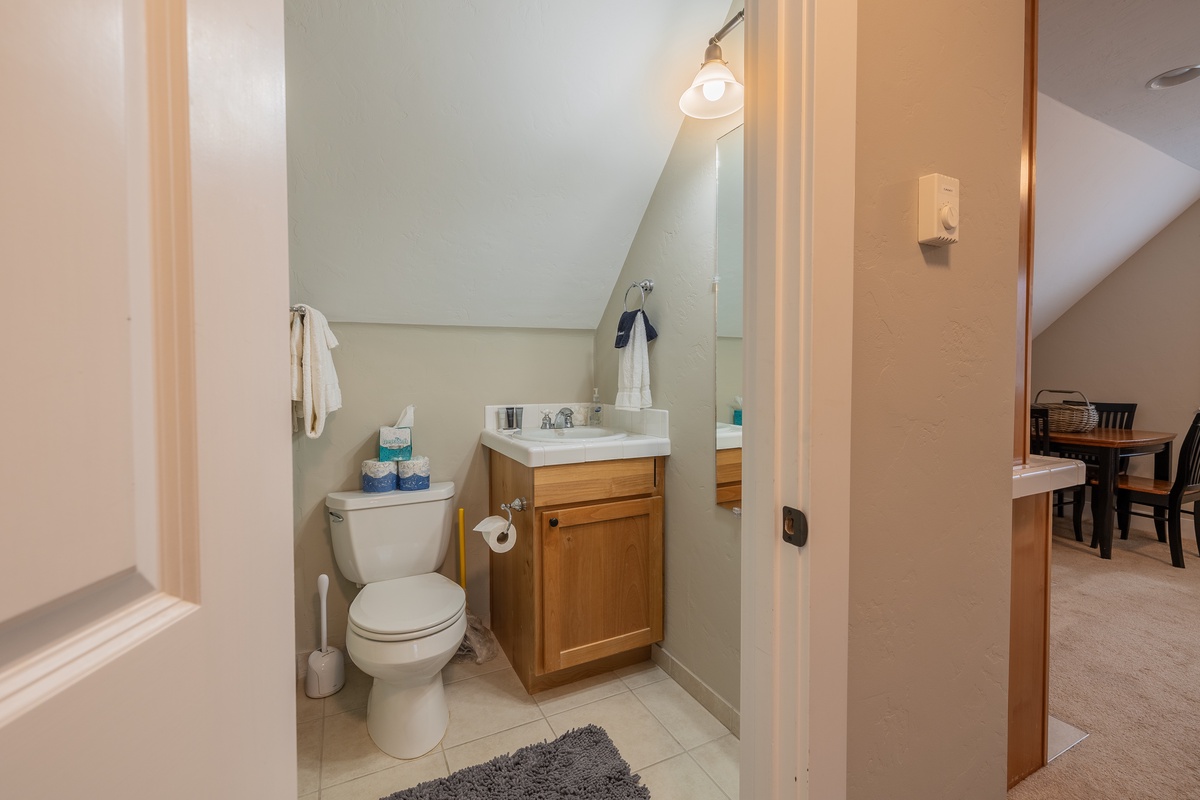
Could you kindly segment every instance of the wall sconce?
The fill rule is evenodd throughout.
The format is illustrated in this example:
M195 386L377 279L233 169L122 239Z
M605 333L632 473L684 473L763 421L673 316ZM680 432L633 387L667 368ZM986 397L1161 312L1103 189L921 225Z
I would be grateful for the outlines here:
M723 59L719 43L728 33L744 20L745 13L742 9L710 39L701 68L692 84L682 95L679 104L682 111L689 116L701 119L713 119L731 114L742 108L744 103L744 87L738 83Z

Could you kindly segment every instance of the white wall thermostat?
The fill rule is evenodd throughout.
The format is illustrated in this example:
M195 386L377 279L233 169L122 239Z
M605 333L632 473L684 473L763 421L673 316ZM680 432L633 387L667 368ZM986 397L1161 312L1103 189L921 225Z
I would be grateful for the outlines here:
M935 173L923 176L919 180L918 225L918 239L921 244L941 246L959 242L959 183L958 179Z

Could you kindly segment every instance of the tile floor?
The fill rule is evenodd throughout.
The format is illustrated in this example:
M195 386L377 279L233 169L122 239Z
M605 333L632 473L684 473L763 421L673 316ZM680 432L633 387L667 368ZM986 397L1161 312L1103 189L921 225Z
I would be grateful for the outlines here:
M503 653L487 664L451 663L443 672L451 718L444 740L428 755L409 761L392 758L377 749L369 737L365 722L370 680L347 659L347 682L341 691L325 699L310 699L304 694L302 681L297 684L297 720L299 797L303 800L373 800L532 743L553 739L571 729L591 723L604 727L633 771L640 774L655 800L738 800L739 740L651 661L531 696L526 693Z

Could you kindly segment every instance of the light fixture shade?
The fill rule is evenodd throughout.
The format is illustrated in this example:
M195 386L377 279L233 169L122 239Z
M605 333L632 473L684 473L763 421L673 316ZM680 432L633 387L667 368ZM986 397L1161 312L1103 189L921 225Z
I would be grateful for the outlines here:
M700 119L713 119L729 115L742 108L744 104L744 87L738 83L724 62L719 59L719 48L718 58L705 61L690 87L682 94L679 105L681 109L686 115ZM714 94L711 84L722 84L723 90L714 100L706 96L705 89L706 84L710 85L710 95Z

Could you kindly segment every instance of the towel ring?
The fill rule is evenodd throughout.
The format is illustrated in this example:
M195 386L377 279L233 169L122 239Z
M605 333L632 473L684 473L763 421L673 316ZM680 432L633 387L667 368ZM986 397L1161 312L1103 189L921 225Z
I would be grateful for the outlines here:
M648 279L643 280L632 284L627 288L623 302L624 311L628 312L628 293L637 287L641 292L641 305L636 310L641 310L645 305L646 295L653 291L654 284L652 280Z

